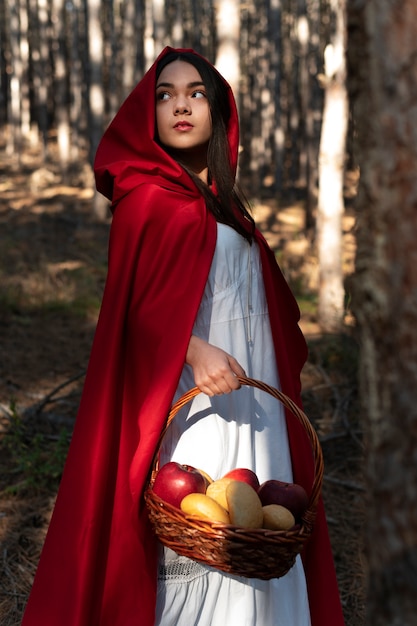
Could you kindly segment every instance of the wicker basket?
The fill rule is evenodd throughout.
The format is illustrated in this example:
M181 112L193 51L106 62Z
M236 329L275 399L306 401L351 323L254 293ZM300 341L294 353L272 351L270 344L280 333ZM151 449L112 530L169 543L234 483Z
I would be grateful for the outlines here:
M312 447L315 471L308 506L299 524L289 531L274 531L263 529L246 529L220 523L211 523L186 514L162 500L153 492L152 488L159 465L159 452L163 438L170 424L179 410L200 392L197 388L193 388L181 397L172 407L163 430L155 453L150 480L145 495L150 520L161 543L179 554L204 564L234 575L267 580L285 575L294 564L296 557L301 551L312 533L316 514L317 503L320 495L323 476L323 458L321 448L316 433L306 416L291 399L276 389L264 383L249 378L239 377L241 384L258 388L270 394L282 402L300 422L306 431Z

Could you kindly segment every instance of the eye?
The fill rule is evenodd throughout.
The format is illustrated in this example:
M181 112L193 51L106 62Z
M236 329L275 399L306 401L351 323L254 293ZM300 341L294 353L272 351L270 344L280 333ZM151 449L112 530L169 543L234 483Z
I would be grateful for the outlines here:
M193 98L205 98L207 97L205 91L201 90L197 90L193 92L192 95Z
M164 91L161 91L156 94L156 98L158 101L162 101L167 100L170 98L170 94L168 92Z

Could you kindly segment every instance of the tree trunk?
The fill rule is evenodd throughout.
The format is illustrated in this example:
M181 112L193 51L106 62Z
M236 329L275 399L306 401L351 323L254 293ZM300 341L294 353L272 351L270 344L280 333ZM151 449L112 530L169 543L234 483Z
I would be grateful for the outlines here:
M318 198L318 158L320 139L320 123L323 105L323 94L317 78L319 71L319 64L321 59L320 50L320 0L310 0L307 4L307 12L308 16L307 23L309 29L308 36L308 48L306 61L309 84L308 100L305 113L305 131L307 174L305 230L309 233L314 232L316 223L316 213Z
M137 34L135 31L135 5L134 0L126 0L124 8L123 30L122 37L122 57L123 61L121 69L122 75L122 96L121 100L124 100L133 88L135 80L135 62L136 58L134 52L137 45Z
M60 164L63 173L65 174L70 160L70 130L68 106L67 71L65 49L65 24L66 20L64 2L63 0L53 0L51 11L55 45L52 51L54 62L54 107L56 119L58 149Z
M22 135L26 140L29 136L30 132L30 105L29 82L29 52L28 29L29 25L28 20L28 8L26 2L21 2L19 9L20 33L20 55L22 66L21 102L21 129Z
M103 37L100 19L100 0L84 0L87 6L88 24L88 35L89 73L88 90L90 130L89 131L89 158L91 167L94 161L96 150L103 132L104 118L104 101L102 67L103 51ZM108 211L108 204L101 195L96 192L93 201L93 211L95 215L99 220L103 220L106 216Z
M144 42L145 70L147 70L152 64L154 62L156 55L155 49L154 32L153 5L153 0L145 0L145 19Z
M317 224L317 247L319 271L319 291L318 318L321 329L327 332L341 330L344 314L344 290L342 268L342 218L344 207L343 188L345 153L348 118L348 105L346 85L345 43L346 36L345 0L332 0L332 8L335 19L335 34L325 51L325 98L319 160L319 190Z
M282 9L280 0L271 0L270 4L268 26L268 35L270 42L270 58L271 92L274 105L274 115L271 114L273 126L272 132L274 152L272 176L274 190L281 190L283 185L284 154L285 136L285 131L283 121L281 96L282 68L281 58L282 44L281 36L282 32Z
M215 65L219 71L231 85L235 97L238 103L239 91L240 67L239 50L240 28L240 4L239 0L215 0L216 18L216 27L218 43Z
M10 37L10 49L12 64L12 68L10 80L10 97L8 103L8 117L11 131L9 134L9 139L7 147L7 154L11 157L15 155L19 157L20 153L22 136L21 133L21 101L22 79L23 71L21 55L21 51L19 43L20 34L19 3L13 3L8 6L9 11Z
M71 142L70 153L70 159L72 163L78 162L80 153L81 125L83 110L82 102L83 82L83 76L81 58L79 52L80 44L79 17L81 8L80 4L80 0L72 0L72 4L68 12L67 34L69 43L68 61L69 75L69 88L71 95L69 105L69 116L71 132L70 135Z
M167 41L166 24L166 11L165 0L153 0L153 28L155 47L155 56L159 54L165 46Z
M48 96L50 92L51 82L51 74L49 62L49 53L51 46L51 42L48 32L49 17L47 0L34 0L34 7L37 11L37 18L33 28L36 33L36 43L32 42L32 57L35 59L33 63L34 101L36 111L35 115L42 140L44 158L46 158L48 151Z
M413 0L369 0L351 3L349 19L350 89L353 98L358 140L358 157L361 173L358 208L360 214L353 307L359 325L361 346L361 394L367 433L366 471L368 490L366 549L368 564L368 623L374 626L413 626L417 621L417 496L416 469L417 429L417 146L416 68L417 48L417 3Z

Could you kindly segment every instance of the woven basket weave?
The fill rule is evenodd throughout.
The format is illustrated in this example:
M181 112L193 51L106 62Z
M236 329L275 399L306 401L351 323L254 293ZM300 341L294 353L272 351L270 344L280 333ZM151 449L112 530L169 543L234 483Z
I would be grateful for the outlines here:
M159 468L159 453L162 441L170 424L179 410L200 392L197 386L184 394L172 407L163 430L154 456L150 480L145 496L149 516L155 532L161 543L183 556L234 575L267 580L285 575L294 564L296 557L301 551L311 535L315 521L317 504L321 491L323 476L323 458L321 448L316 433L307 417L292 400L280 391L262 382L244 377L239 377L241 384L250 386L263 390L278 399L298 420L305 429L311 444L314 463L314 478L307 508L299 524L289 531L274 531L263 529L246 529L221 523L211 523L186 514L162 500L153 492L152 487Z

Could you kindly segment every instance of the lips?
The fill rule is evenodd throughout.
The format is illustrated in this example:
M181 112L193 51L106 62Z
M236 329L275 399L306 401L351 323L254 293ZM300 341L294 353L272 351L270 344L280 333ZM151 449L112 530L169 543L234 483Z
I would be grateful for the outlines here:
M192 129L193 127L193 125L186 121L179 121L174 125L174 129L180 131L188 131Z

